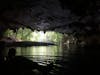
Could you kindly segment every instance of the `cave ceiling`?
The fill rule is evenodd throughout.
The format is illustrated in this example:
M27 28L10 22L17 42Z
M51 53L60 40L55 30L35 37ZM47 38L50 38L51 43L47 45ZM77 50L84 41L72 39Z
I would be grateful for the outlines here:
M19 28L22 27L22 28L26 27L31 29L33 30L54 31L60 32L63 33L69 33L78 32L82 33L86 31L97 30L99 30L100 28L100 1L98 0L12 0L2 0L4 1L0 1L0 31L4 30L8 28L9 28L15 31Z

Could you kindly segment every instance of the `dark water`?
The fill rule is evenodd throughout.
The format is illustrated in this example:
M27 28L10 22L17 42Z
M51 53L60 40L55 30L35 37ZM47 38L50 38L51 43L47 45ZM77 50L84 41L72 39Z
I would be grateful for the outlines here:
M83 51L82 49L84 48L77 48L77 46L73 44L68 44L70 45L56 46L41 46L25 47L16 47L16 56L23 56L33 61L33 62L37 62L39 65L43 66L47 66L51 63L53 63L52 71L51 69L48 74L49 75L49 74L54 75L66 75L66 73L70 75L72 73L76 73L77 75L80 71L80 61L81 63L80 59L82 58L79 58L83 56L81 56L82 54L80 53L85 53L81 51Z
M50 72L51 75L65 75L65 73L68 73L72 70L68 67L71 67L71 64L74 62L69 60L73 60L73 56L75 56L76 46L76 45L71 44L68 46L61 47L57 46L46 46L32 47L18 48L17 49L17 54L15 55L19 56L23 56L33 61L33 62L37 62L39 65L46 66L52 62L54 66L52 70Z
M45 71L49 64L54 63L51 65L53 65L51 70L49 70L48 74L42 74L45 75L71 75L78 74L82 75L80 73L84 74L89 73L97 72L97 71L99 72L97 68L98 67L99 69L100 61L99 63L100 53L100 49L99 51L100 47L99 49L100 46L93 46L79 47L75 45L71 44L72 45L62 47L58 47L54 46L44 47L45 46L41 47L40 46L38 47L29 47L19 48L15 48L17 49L17 53L16 56L23 56L33 61L33 62L37 62L38 64L42 66L46 66L44 70ZM41 75L40 73L39 75ZM96 68L93 68L94 67Z
M76 47L75 45L71 44L69 47L65 46L66 47L58 46L43 46L29 47L20 47L16 48L17 50L16 56L17 55L18 56L22 55L20 56L24 56L32 60L33 61L37 62L41 63L39 62L44 63L46 63L58 61L63 61L61 60L65 61L69 60L67 59L69 55L69 53L73 53Z

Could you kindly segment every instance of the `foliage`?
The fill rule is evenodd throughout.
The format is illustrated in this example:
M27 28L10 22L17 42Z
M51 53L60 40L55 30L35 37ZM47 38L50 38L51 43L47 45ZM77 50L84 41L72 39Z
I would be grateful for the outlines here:
M35 30L34 32L27 28L21 29L23 28L19 28L17 32L15 33L14 34L13 30L8 29L5 33L4 35L8 37L16 37L14 38L19 39L25 41L32 41L45 42L60 42L62 38L62 34L55 32L53 32L49 31L45 33L42 31L37 31Z

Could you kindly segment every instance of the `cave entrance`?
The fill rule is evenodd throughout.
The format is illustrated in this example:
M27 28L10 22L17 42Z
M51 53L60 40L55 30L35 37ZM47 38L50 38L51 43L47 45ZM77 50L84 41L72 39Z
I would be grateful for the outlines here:
M45 61L53 59L54 60L59 59L59 57L61 57L63 53L62 52L62 40L63 34L57 33L59 32L47 31L48 32L34 30L34 31L31 30L27 28L22 29L24 28L20 28L16 31L18 32L14 32L14 31L9 29L5 32L4 37L7 37L15 39L14 41L29 41L42 42L46 42L58 44L55 46L39 46L25 47L15 47L16 49L16 53L17 51L16 55L19 56L24 56L34 61L34 60L36 61L40 61L44 60ZM11 41L10 39L9 41Z

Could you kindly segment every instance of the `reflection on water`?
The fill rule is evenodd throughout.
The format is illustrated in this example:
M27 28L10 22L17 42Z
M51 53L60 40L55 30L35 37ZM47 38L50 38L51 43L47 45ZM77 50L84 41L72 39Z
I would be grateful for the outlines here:
M19 56L20 55L27 57L32 60L35 61L43 61L56 60L63 55L62 52L61 48L59 47L61 46L38 46L40 47L37 46L35 47L18 47L17 50L17 54L15 54Z
M29 41L44 42L48 42L57 44L57 46L41 46L27 47L18 47L16 48L17 52L17 54L15 55L19 56L21 55L29 58L34 61L42 61L53 60L57 60L61 58L59 57L62 57L64 52L63 52L62 48L62 44L63 34L56 32L48 31L44 33L44 31L37 31L35 30L34 32L31 30L27 28L19 28L16 33L14 32L12 31L14 30L9 30L9 29L5 32L5 36L8 37L12 38L12 37L19 40L16 41Z
M68 53L69 52L74 52L75 48L75 45L69 46L72 44L76 44L76 40L77 41L74 37L73 35L63 34L61 34L57 32L48 31L44 33L43 31L37 31L35 30L34 32L29 29L26 28L22 29L24 28L19 28L17 32L16 33L11 30L7 30L5 33L5 36L8 37L12 38L13 37L16 39L14 40L21 41L29 41L44 42L49 42L57 44L57 46L41 46L25 47L18 47L16 48L17 52L17 54L15 55L20 56L24 56L34 61L38 61L41 62L45 61L49 61L62 60L60 61L69 60L65 57L69 56Z
M56 61L56 60L60 61L64 60L62 61L67 61L68 59L67 60L68 54L68 52L72 52L70 51L74 52L76 46L72 44L69 45L70 49L68 49L66 45L64 48L61 46L42 46L28 47L19 47L15 50L17 50L17 54L15 55L20 56L21 55L26 57L36 62L41 62L39 63L43 62L41 63L45 62Z

